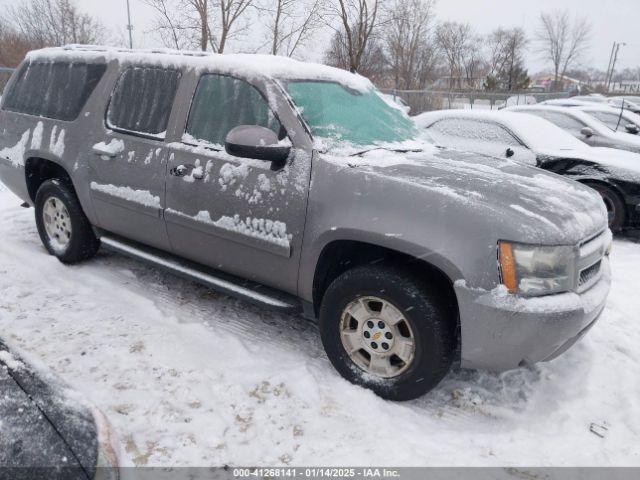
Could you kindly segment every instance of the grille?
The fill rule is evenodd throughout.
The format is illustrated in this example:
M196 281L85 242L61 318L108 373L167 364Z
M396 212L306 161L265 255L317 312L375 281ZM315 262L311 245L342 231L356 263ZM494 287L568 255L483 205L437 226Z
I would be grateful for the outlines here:
M601 260L590 266L584 269L580 273L579 282L579 286L583 286L586 285L597 276L600 271L601 265Z

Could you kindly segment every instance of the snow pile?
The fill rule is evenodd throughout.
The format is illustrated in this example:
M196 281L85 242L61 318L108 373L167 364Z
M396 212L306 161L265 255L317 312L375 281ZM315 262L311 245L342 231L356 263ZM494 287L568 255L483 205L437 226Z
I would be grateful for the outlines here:
M4 364L7 368L13 370L17 370L24 367L23 363L15 359L12 354L8 351L0 350L0 363Z
M115 156L122 154L125 150L125 146L123 141L119 139L113 139L108 143L104 142L100 142L94 145L93 148L96 151L103 151L107 154L102 156L103 159L108 160L109 156L107 155Z
M223 229L256 238L285 247L290 248L291 235L287 235L287 227L285 223L268 219L248 217L244 220L237 214L232 217L227 216L223 216L213 224Z
M249 175L249 166L245 163L243 163L236 165L229 163L225 163L220 169L220 176L218 181L224 192L230 187L233 186L236 182L244 180Z
M18 143L12 147L8 147L0 150L0 158L7 159L15 167L24 166L24 158L29 139L30 134L30 130L26 130L22 135Z
M59 157L63 156L65 148L65 130L62 128L58 134L57 128L54 124L54 126L51 133L49 149L52 153Z
M92 190L123 199L128 201L146 206L146 207L161 208L160 197L154 195L150 192L146 190L135 190L126 186L117 186L110 184L106 185L93 182L90 185Z
M42 145L44 126L43 122L39 121L34 129L31 141L30 147L32 150L36 150L40 149Z

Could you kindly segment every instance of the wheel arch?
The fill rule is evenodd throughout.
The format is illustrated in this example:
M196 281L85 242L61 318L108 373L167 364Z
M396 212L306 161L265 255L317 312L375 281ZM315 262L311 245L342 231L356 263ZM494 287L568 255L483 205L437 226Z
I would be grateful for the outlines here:
M66 181L75 189L72 178L64 166L57 161L39 156L31 156L25 160L25 179L30 201L34 205L37 192L40 186L47 180L55 178L60 178Z
M452 318L455 318L457 332L459 332L460 322L458 300L453 285L456 278L451 277L459 274L451 274L454 267L449 265L449 274L440 266L421 258L402 251L378 244L357 240L336 239L331 241L324 246L316 262L312 289L313 305L314 313L317 317L325 293L331 282L343 273L352 268L365 264L391 262L397 265L404 265L414 274L433 283L445 297L452 310Z

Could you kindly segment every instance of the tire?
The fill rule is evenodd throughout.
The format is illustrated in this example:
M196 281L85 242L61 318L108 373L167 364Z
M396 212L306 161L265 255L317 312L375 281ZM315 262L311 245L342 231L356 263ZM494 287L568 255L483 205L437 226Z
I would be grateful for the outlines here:
M92 258L98 250L100 243L93 232L91 224L84 213L73 188L68 182L60 179L51 179L42 183L37 192L35 202L35 214L37 229L42 242L49 253L57 257L62 263L69 264L77 263Z
M609 224L609 228L613 231L621 231L626 225L626 210L624 202L618 193L613 188L597 183L588 183L587 185L596 190L602 197L607 209Z
M450 370L456 351L455 319L452 307L448 304L447 295L414 276L407 270L391 266L377 265L366 265L349 270L333 281L326 291L321 304L319 326L323 344L329 359L338 372L350 382L370 389L385 399L401 401L417 398L434 388ZM413 357L407 362L407 349L402 347L413 336ZM378 319L399 318L398 312L403 319L394 326ZM362 342L362 348L349 355L344 345L353 351L361 346L358 342ZM395 343L389 344L380 343L386 338ZM375 363L382 366L372 367L374 357L378 359ZM361 317L358 321L351 313L355 312ZM373 320L364 320L369 314ZM394 351L403 352L399 357ZM362 304L367 305L363 312ZM372 330L370 321L375 325Z

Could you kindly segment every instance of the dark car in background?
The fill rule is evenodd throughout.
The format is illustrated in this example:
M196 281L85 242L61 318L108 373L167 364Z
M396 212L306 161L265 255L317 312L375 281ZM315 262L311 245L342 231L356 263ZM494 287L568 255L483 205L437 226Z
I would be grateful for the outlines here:
M615 149L590 147L551 123L539 117L510 111L469 111L444 110L425 113L414 118L416 123L427 131L436 143L443 146L503 158L510 158L519 162L537 166L576 180L597 190L602 196L608 211L610 227L615 231L625 227L640 224L640 155Z
M50 480L115 480L119 479L118 464L114 436L108 422L101 412L80 400L77 395L53 375L35 369L12 351L0 339L0 478L15 480L45 479Z

